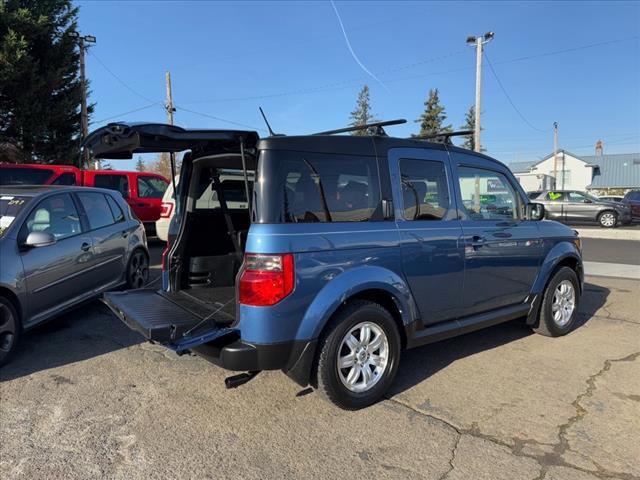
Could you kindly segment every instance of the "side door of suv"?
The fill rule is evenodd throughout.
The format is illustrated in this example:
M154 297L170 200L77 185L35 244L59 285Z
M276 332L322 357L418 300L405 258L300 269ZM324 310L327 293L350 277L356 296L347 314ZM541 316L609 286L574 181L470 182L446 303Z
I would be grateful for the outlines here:
M542 198L538 198L537 201L541 201L544 205L546 218L553 220L561 221L565 221L565 212L566 192L560 191L548 191Z
M32 319L29 323L36 323L41 318L47 317L51 312L72 304L91 289L87 281L91 274L90 269L93 259L92 241L90 235L83 229L78 209L70 194L65 193L47 197L40 201L33 209L25 221L18 236L18 241L21 245L31 232L41 231L51 233L56 240L55 244L34 248L20 248L20 254L23 266L29 300L26 306L28 312L26 316Z
M597 217L598 207L591 199L579 192L573 191L566 192L566 200L564 206L564 219L567 221L595 221Z
M517 189L515 180L507 168L496 162L492 162L477 156L458 152L451 152L456 172L456 191L465 243L465 274L462 301L465 316L477 314L524 302L532 287L541 262L542 244L536 222L524 219L525 196Z
M457 216L455 198L448 155L445 150L427 149L402 149L389 150L389 166L392 185L396 223L400 239L403 271L419 310L423 323L427 325L456 318L459 314L461 305L459 292L463 289L464 269L464 250L461 242L462 228Z

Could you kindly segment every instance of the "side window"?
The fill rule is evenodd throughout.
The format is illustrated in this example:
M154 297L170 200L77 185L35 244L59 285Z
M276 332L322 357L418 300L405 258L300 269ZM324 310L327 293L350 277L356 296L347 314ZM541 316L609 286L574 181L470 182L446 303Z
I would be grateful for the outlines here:
M94 185L95 187L108 189L118 191L122 194L123 197L127 198L129 194L129 184L128 179L126 175L112 174L96 174L94 177Z
M143 198L149 198L162 199L162 198L167 187L167 183L160 179L155 177L142 176L138 176L137 181L138 197Z
M446 173L444 163L437 161L432 161L408 159L401 159L399 163L401 176L403 201L403 215L405 220L439 220L443 219L449 207L450 203Z
M65 173L61 175L58 178L52 182L52 185L76 185L76 176L72 173Z
M98 229L113 224L115 220L108 203L104 195L99 193L78 192L77 195L85 211L91 230Z
M578 192L569 192L568 195L568 201L573 202L584 202L587 197L582 194Z
M559 192L551 191L546 194L545 199L551 201L556 201L558 202L565 201L566 197L566 196L565 192Z
M503 174L494 171L470 167L459 166L458 170L462 204L472 220L495 220L520 219L520 200L512 186Z
M78 212L69 194L63 194L50 197L40 202L31 213L25 222L26 234L33 232L44 232L51 233L57 241L78 234L82 231Z
M124 220L124 214L122 210L115 200L109 195L105 195L108 204L111 210L111 212L116 223L120 222Z

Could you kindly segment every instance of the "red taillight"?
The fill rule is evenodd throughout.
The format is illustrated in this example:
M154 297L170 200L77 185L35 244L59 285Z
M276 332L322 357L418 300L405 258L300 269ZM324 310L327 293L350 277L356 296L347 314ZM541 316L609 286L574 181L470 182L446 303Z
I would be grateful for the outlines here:
M239 284L239 300L242 304L254 306L268 306L276 304L290 294L294 288L294 262L292 254L275 255L263 254L249 254L244 255L244 261Z
M163 218L169 218L171 215L173 208L173 203L167 202L162 202L161 205L161 210L160 217Z

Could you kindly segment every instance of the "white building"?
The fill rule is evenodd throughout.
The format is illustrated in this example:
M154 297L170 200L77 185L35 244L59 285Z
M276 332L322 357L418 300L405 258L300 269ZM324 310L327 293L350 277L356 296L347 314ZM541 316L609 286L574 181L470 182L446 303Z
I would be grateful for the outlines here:
M553 153L536 162L519 162L510 164L509 167L526 190L540 190L546 188L551 188L586 191L590 190L600 193L608 192L612 190L622 191L640 188L640 153L605 155L601 153L593 156L579 156L565 150L559 150L555 162ZM555 186L552 185L555 177Z

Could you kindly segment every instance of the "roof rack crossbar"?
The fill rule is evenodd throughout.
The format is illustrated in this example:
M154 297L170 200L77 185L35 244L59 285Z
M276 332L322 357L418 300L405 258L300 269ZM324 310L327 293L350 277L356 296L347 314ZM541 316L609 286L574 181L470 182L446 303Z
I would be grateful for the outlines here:
M312 134L313 135L330 135L350 132L369 129L374 129L374 135L386 135L382 127L386 126L403 124L408 121L405 119L397 119L393 120L379 122L375 122L368 124L360 125L349 127L333 130L325 131Z
M444 143L451 144L451 137L458 136L468 136L474 134L474 130L462 130L464 131L442 132L434 134L422 135L418 135L410 138L421 140L438 139L443 139Z

